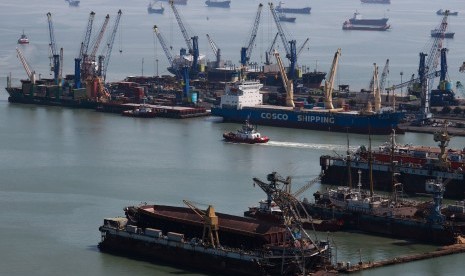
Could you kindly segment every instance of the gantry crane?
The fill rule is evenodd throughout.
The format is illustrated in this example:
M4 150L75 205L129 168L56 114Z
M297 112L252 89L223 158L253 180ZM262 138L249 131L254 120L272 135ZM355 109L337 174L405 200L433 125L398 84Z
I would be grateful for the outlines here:
M16 48L17 53L21 63L23 66L30 81L34 84L36 79L35 76L35 71L32 70L27 62L27 61L23 54L20 50L19 48Z
M292 39L293 40L288 40L284 32L280 22L279 17L276 11L272 2L269 3L270 10L276 25L284 47L286 52L286 58L288 58L290 62L290 64L288 72L288 77L290 80L294 80L295 76L295 70L297 62L296 40Z
M292 107L296 107L295 106L293 99L294 92L293 88L293 84L292 80L289 80L285 71L285 69L281 59L278 52L276 51L275 50L274 54L276 58L277 62L280 72L284 88L285 88L286 94L286 106Z
M196 214L201 217L204 223L202 239L202 242L209 244L214 248L220 247L219 236L218 237L219 224L218 217L216 216L214 207L211 205L209 205L206 211L201 210L195 206L192 202L185 200L182 201Z
M75 74L74 78L75 82L75 88L81 88L81 63L85 55L87 55L88 48L89 46L93 23L95 15L95 12L92 11L89 16L89 17L84 37L84 39L81 43L79 50L78 56L75 60Z
M184 25L180 15L175 5L173 0L170 0L169 3L172 9L179 26L190 54L193 56L192 60L191 69L191 73L196 73L198 69L199 52L198 41L198 36L193 35L195 36L190 37ZM192 39L192 44L191 42Z
M220 67L221 59L221 49L219 49L215 42L212 40L209 34L206 34L208 40L216 59L216 62L215 67Z
M61 73L60 65L61 67L60 60L60 55L57 51L57 49L54 32L54 28L52 19L52 15L48 11L47 16L49 31L50 44L49 44L51 56L50 55L51 63L51 70L54 74L54 79L56 84L60 84L61 80L60 71Z
M162 47L166 57L167 57L169 64L174 71L177 78L179 79L181 78L181 74L178 67L174 62L174 59L166 44L164 36L161 34L156 25L154 25L153 28L154 32L156 35L160 44Z
M341 54L341 49L339 48L336 52L334 56L333 61L329 75L329 78L325 80L324 91L325 98L324 100L325 104L325 108L331 110L335 110L332 101L332 93L333 91L336 72L338 65L339 58Z
M119 10L116 17L114 25L109 37L108 38L106 43L105 48L103 51L104 54L100 55L99 57L98 76L102 77L103 81L107 80L106 79L106 74L111 55L115 37L117 32L120 20L122 15L122 11L120 10Z
M241 64L242 70L244 70L248 63L250 59L252 51L254 46L254 42L256 38L259 25L260 21L262 8L263 8L263 4L259 3L254 22L252 26L252 28L251 32L247 46L241 48Z

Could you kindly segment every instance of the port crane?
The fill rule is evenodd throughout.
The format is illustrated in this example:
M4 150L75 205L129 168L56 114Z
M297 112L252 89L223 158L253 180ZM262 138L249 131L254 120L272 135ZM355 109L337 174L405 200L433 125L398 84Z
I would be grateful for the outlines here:
M17 53L21 63L23 66L30 81L34 84L36 80L35 73L30 67L26 59L23 54L19 48L16 48Z
M104 34L109 21L110 16L107 14L103 23L97 35L92 44L91 50L90 54L86 55L84 55L82 70L83 68L82 74L82 78L84 79L93 78L96 74L96 55Z
M221 51L216 44L211 38L209 34L206 34L206 36L213 51L216 59L216 62L215 67L220 67L221 59Z
M117 14L113 28L106 42L105 49L103 50L103 54L99 56L98 76L100 76L103 80L104 82L106 79L106 74L110 59L113 46L115 38L118 28L120 20L122 15L122 11L120 9Z
M216 216L214 207L210 204L206 210L206 211L201 210L197 207L191 202L186 200L182 201L196 214L201 217L204 222L203 233L202 238L202 242L206 243L210 243L213 248L220 247L219 237L218 233L219 227L218 217Z
M57 51L57 49L54 32L54 27L52 19L52 15L49 11L47 14L48 27L49 31L50 44L49 44L51 56L50 55L51 63L51 70L54 74L54 79L56 84L60 84L61 82L61 66L60 62L63 58ZM62 50L59 52L62 54Z
M273 53L274 49L275 50L274 46L276 42L279 35L277 32L273 40L271 45L265 53L265 63L266 65L270 65L271 63L270 57Z
M286 106L292 107L296 107L295 106L293 99L294 93L293 84L292 80L289 80L285 71L285 69L281 59L278 52L276 51L275 50L274 54L276 58L278 66L280 71L281 77L286 93Z
M93 23L95 16L95 12L92 11L89 15L89 17L85 33L83 43L82 41L80 47L79 51L78 56L75 60L75 71L74 82L75 88L81 88L82 84L81 83L81 63L85 55L87 55L88 48L89 46Z
M384 91L386 80L389 73L389 59L387 59L382 72L381 77L379 80L379 89L381 92ZM373 90L373 84L374 86L373 79L371 79L370 84L370 90Z
M332 93L333 91L336 72L338 65L339 59L341 54L341 50L342 49L338 48L334 56L328 79L325 80L324 91L325 98L324 100L326 109L333 110L335 111L335 109L332 102Z
M259 3L254 22L252 26L252 28L251 32L247 46L241 48L241 66L244 71L250 59L252 52L254 44L254 42L256 38L259 25L261 16L261 12L263 7L263 4Z
M286 58L288 58L290 62L290 64L288 72L288 78L292 81L295 77L295 68L297 63L297 59L296 40L292 39L293 40L288 40L284 32L280 22L279 17L276 11L272 2L269 3L270 10L276 25L284 47L286 52Z
M160 32L158 29L157 25L154 25L153 28L154 32L156 35L160 44L162 47L166 57L167 57L169 64L173 69L175 72L176 77L179 79L181 78L181 74L177 65L175 64L174 59L169 50L165 41L166 41L164 37Z
M184 25L180 15L175 5L173 0L170 0L169 3L172 9L179 26L190 54L192 55L191 73L196 73L198 70L199 51L198 40L198 36L194 36L190 37ZM192 44L191 42L192 39Z

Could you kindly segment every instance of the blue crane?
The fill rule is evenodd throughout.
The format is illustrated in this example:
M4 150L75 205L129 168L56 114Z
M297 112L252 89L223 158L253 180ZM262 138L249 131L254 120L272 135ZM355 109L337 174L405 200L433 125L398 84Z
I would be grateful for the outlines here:
M156 35L158 39L169 62L169 64L171 67L175 72L176 77L179 79L181 78L181 74L179 70L179 69L174 62L174 59L169 50L169 49L166 44L165 40L163 36L159 31L157 26L155 24L153 27L154 32Z
M55 72L54 73L54 79L57 84L59 83L60 65L60 56L57 50L56 44L55 40L54 29L51 13L49 12L48 11L47 16L49 31L50 43L49 45L51 53L51 63L53 59L53 64L51 67L51 71Z
M75 81L75 88L81 88L81 63L84 57L87 53L91 36L93 23L95 15L95 12L92 11L89 16L89 17L83 42L82 41L80 47L79 51L78 56L75 60L75 77L74 75Z
M276 25L284 47L286 52L286 56L289 60L290 61L290 65L288 71L288 78L292 80L295 78L295 68L297 63L297 59L296 40L288 40L284 32L280 22L279 17L276 11L272 2L269 3L271 13L275 22Z
M120 9L117 14L113 28L106 42L105 48L103 51L104 54L100 55L99 57L98 76L102 77L105 82L106 78L106 74L114 42L115 37L117 32L120 20L122 15L122 11Z
M260 3L257 11L249 40L249 41L246 47L242 47L241 50L241 65L243 68L247 66L247 64L250 59L254 44L254 42L256 38L259 25L261 16L261 12L264 5Z
M198 36L194 36L190 37L184 25L180 15L175 5L173 0L170 0L169 4L170 4L179 26L190 54L193 56L191 67L191 73L193 73L197 72L199 55L198 38ZM191 42L192 39L192 44Z

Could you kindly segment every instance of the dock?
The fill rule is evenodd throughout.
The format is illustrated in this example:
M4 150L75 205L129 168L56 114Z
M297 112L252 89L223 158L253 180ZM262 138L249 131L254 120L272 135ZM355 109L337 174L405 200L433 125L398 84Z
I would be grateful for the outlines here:
M339 265L336 269L340 273L346 274L359 272L363 270L404 263L422 260L434 258L454 254L465 253L465 238L460 238L459 243L452 245L440 247L436 251L428 252L423 253L397 257L390 259L375 261L364 262L350 266L349 265L343 266Z

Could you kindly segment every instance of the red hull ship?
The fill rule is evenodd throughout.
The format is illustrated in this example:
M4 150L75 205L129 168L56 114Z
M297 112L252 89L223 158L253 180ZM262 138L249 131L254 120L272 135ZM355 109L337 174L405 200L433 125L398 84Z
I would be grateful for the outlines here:
M267 143L270 139L266 136L261 136L261 134L255 130L257 129L247 121L242 125L242 129L240 129L235 132L227 132L223 134L223 137L226 141L240 143L248 143L252 144L259 143Z

